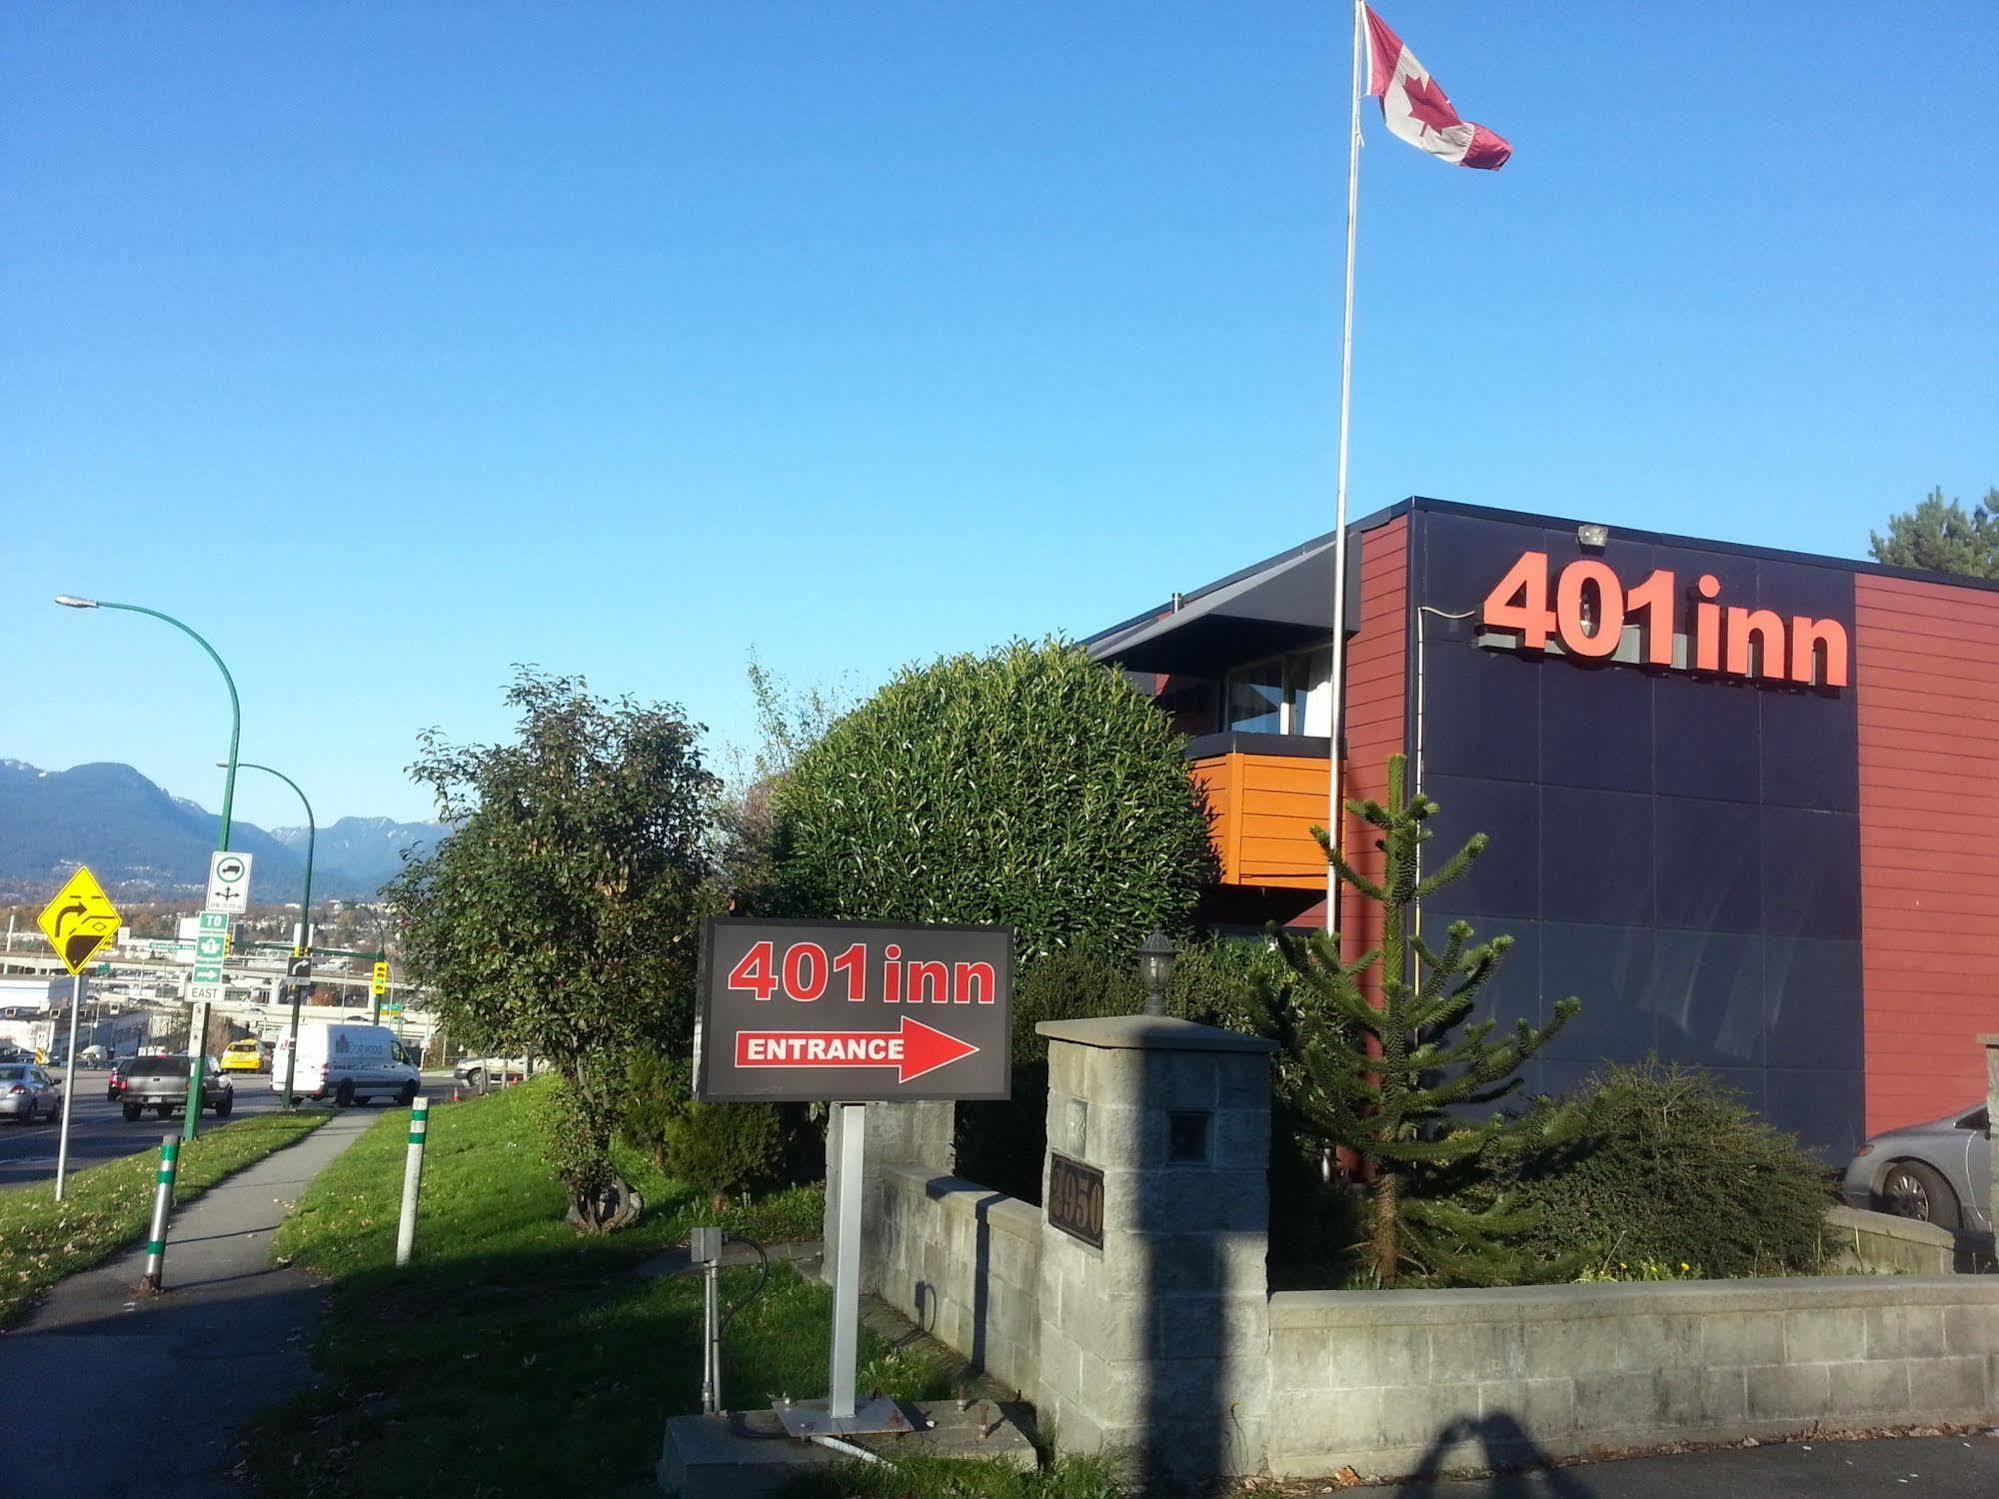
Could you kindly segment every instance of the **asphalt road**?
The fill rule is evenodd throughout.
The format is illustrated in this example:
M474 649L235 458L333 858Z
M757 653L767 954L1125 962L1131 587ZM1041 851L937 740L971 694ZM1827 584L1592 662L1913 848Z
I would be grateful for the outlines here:
M106 1099L107 1070L78 1067L72 1106L69 1151L70 1170L78 1169L141 1151L157 1148L162 1133L180 1128L180 1115L166 1122L150 1112L134 1123L123 1120L119 1105ZM44 1120L28 1127L10 1119L0 1122L0 1187L53 1179L58 1148L59 1127ZM234 1117L272 1110L278 1102L268 1074L232 1074L235 1089ZM215 1116L204 1112L204 1126Z

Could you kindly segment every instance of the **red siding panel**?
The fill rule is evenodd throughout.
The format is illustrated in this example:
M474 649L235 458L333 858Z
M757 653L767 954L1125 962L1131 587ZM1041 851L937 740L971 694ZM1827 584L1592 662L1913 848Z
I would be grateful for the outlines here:
M1999 795L1999 661L1981 649L1999 641L1999 593L1865 574L1857 576L1855 647L1860 762L1867 1129L1873 1133L1930 1118L1983 1096L1984 1066L1976 1035L1999 1030Z
M1342 791L1347 799L1384 798L1388 756L1405 751L1408 590L1408 519L1404 515L1366 533L1362 548L1362 625L1348 645L1346 695L1347 758ZM1380 909L1343 887L1341 893L1342 954L1350 961L1381 940ZM1370 830L1349 815L1345 819L1342 846L1354 866L1370 878L1380 877L1382 858Z

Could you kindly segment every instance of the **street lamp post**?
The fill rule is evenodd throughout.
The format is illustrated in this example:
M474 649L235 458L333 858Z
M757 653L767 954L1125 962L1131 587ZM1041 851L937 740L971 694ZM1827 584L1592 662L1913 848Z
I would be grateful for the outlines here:
M285 782L300 798L308 822L308 847L305 861L299 944L295 944L294 955L310 959L311 937L310 913L313 867L316 842L316 821L310 802L295 781L272 767L254 762L240 762L242 768L264 771ZM292 986L290 1033L283 1099L285 1109L295 1108L297 1103L293 1089L303 987L295 981Z
M228 851L232 826L233 796L240 736L240 702L235 684L226 664L208 641L184 622L166 613L142 606L58 594L54 601L62 606L80 609L113 609L147 615L175 627L199 644L221 673L230 697L232 725L217 846L218 851ZM198 1136L203 1083L205 1036L193 1036L191 1024L189 1082L182 1137L190 1142Z

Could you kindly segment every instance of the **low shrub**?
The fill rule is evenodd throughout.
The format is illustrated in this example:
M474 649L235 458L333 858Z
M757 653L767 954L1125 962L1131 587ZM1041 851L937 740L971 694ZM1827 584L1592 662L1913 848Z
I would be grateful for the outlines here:
M1179 952L1166 993L1168 1013L1190 1020L1250 1034L1271 1034L1271 1005L1293 982L1293 973L1274 943L1263 938L1220 938L1188 944Z
M1716 1278L1809 1273L1818 1269L1822 1220L1832 1200L1827 1172L1793 1137L1763 1120L1712 1073L1655 1061L1609 1067L1560 1104L1573 1110L1572 1132L1564 1143L1531 1150L1503 1165L1504 1184L1514 1187L1523 1205L1541 1210L1527 1243L1550 1263L1579 1254L1593 1262L1597 1278L1626 1279L1634 1266L1699 1267ZM1529 1112L1547 1114L1559 1105L1541 1099Z
M1093 946L1050 954L1021 966L1015 981L1011 1018L1013 1058L1011 1098L960 1103L955 1110L956 1174L1008 1195L1038 1205L1041 1195L1041 1166L1046 1143L1047 1041L1035 1031L1039 1022L1135 1013L1142 1008L1144 996L1136 974L1134 957L1117 958Z
M625 1142L649 1158L657 1169L666 1170L668 1162L667 1130L691 1100L690 1064L646 1048L633 1053L627 1064L623 1105L619 1133Z
M1013 1080L1010 1100L960 1103L956 1114L957 1174L1027 1202L1040 1203L1040 1169L1046 1144L1047 1042L1035 1028L1044 1021L1092 1018L1140 1013L1146 999L1134 955L1086 945L1046 955L1023 966L1016 979L1012 1013ZM1249 1033L1264 1033L1270 997L1289 982L1289 969L1272 946L1263 940L1219 939L1190 942L1180 949L1164 1000L1170 1015Z
M1267 1271L1271 1290L1316 1290L1338 1288L1369 1288L1363 1198L1358 1187L1327 1169L1308 1132L1296 1126L1281 1110L1274 1115L1269 1180L1270 1222Z
M776 1107L760 1104L690 1102L665 1125L666 1156L673 1176L710 1195L719 1208L729 1193L775 1175L784 1157L785 1125Z
M1021 965L1015 980L1011 1020L1014 1063L1046 1062L1047 1042L1035 1029L1042 1022L1131 1014L1143 1009L1145 995L1137 975L1135 954L1111 951L1092 945L1052 953Z

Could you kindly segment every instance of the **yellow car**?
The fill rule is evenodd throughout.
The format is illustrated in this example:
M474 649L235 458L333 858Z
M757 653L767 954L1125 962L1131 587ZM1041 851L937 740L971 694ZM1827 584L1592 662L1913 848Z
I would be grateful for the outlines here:
M267 1065L267 1061L262 1043L254 1039L244 1039L230 1043L222 1054L221 1067L224 1072L263 1072Z

